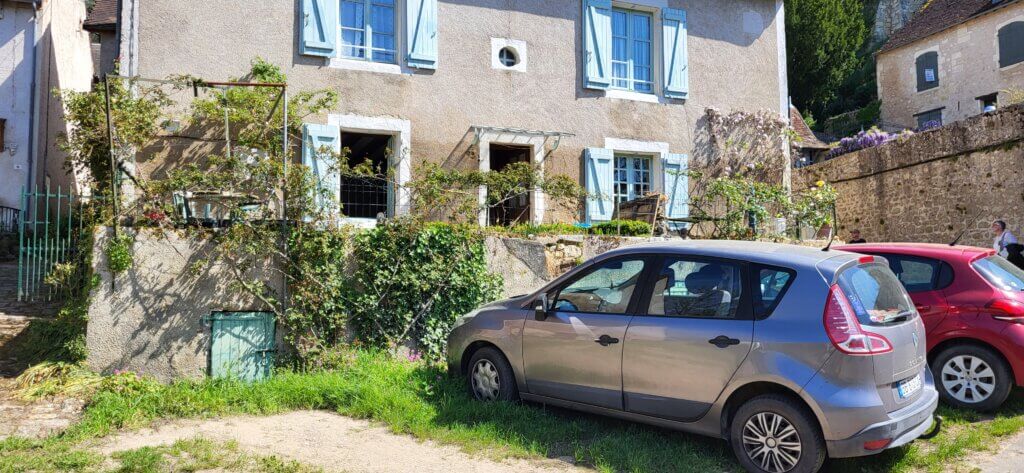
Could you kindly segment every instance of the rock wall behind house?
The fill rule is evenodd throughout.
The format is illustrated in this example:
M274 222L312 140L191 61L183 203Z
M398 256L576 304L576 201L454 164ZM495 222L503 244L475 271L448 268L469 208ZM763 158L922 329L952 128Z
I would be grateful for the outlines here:
M503 289L502 298L531 293L585 261L603 253L622 247L653 241L661 241L663 238L567 235L565 236L545 236L526 239L503 237L487 237L485 243L487 266L489 271L503 277Z
M837 207L840 236L845 238L849 229L860 228L868 241L950 242L963 228L968 228L962 243L987 247L992 245L988 227L993 219L1004 219L1015 234L1024 229L1024 193L1021 186L1024 163L1024 106L1019 105L975 117L882 146L844 155L835 159L793 171L794 190L806 189L821 179L835 186L839 194Z
M128 370L151 376L162 381L184 378L200 378L207 375L210 344L210 329L204 322L204 317L216 311L255 311L268 310L258 300L231 287L232 278L230 270L221 263L196 272L192 265L207 258L213 245L208 239L191 237L174 232L160 233L144 229L139 231L125 230L135 234L133 268L114 276L109 269L105 250L112 233L111 228L101 228L96 231L93 253L94 270L101 283L93 290L88 314L87 343L89 368L108 374L115 370ZM280 292L282 280L266 270L246 275L254 279L267 281Z

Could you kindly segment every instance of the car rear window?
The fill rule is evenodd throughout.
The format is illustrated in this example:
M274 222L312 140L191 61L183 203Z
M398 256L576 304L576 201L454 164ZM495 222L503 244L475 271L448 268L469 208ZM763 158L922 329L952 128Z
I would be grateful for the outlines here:
M972 267L990 283L1000 289L1012 291L1020 291L1024 290L1024 270L1022 270L1001 256L994 255L977 260L972 263Z
M903 322L915 316L916 312L905 289L892 271L885 265L874 263L851 267L840 274L838 283L849 301L861 324L870 326L889 325Z

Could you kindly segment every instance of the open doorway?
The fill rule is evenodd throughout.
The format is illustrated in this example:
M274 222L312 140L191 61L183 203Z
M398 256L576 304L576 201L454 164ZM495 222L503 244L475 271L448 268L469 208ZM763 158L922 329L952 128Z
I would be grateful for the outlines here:
M372 172L342 173L341 178L340 198L341 210L346 217L376 219L379 214L388 215L389 189L388 181L389 159L391 148L392 136L386 135L346 132L342 131L341 136L341 146L349 150L348 162L351 167L368 167Z
M528 191L509 198L489 209L488 224L493 226L497 225L506 226L529 222L531 213L530 204L530 192ZM531 163L532 147L491 143L489 147L490 155L490 170L500 172L513 163Z

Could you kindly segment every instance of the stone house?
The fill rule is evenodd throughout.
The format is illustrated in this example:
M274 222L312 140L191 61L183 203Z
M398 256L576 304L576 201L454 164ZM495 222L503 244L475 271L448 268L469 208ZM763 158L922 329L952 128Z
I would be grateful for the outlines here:
M877 73L882 123L889 128L918 128L954 122L1006 105L1014 89L1024 89L1024 2L1017 0L934 0L929 2L902 28L895 32L877 54Z
M22 188L32 189L35 185L42 190L48 184L68 190L76 182L67 176L63 168L64 156L55 144L58 134L67 130L60 101L51 93L56 88L83 90L89 89L92 70L88 58L88 38L81 25L86 15L86 5L80 0L0 0L0 207L22 210Z
M582 212L555 211L539 190L523 196L501 215L480 211L479 223L571 221L610 220L616 204L654 190L670 195L670 215L686 216L687 179L675 171L706 152L706 140L699 139L705 110L764 111L789 119L783 0L568 0L556 2L537 0L277 0L257 3L222 0L120 0L116 32L121 74L157 78L186 73L212 81L242 76L256 56L283 67L292 91L329 87L339 92L342 105L324 116L306 118L305 147L348 148L355 161L369 160L383 173L392 171L393 182L342 182L336 192L350 221L372 225L377 215L398 215L408 210L409 199L402 188L422 162L435 162L451 168L499 170L514 162L532 162L546 173L572 176L595 194ZM163 147L166 156L137 156L137 170L143 176L158 174L193 145L186 139Z

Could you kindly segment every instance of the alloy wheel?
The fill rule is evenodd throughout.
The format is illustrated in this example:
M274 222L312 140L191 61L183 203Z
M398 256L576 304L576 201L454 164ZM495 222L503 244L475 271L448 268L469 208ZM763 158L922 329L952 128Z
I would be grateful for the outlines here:
M953 356L943 367L941 374L941 383L949 395L959 401L971 404L984 401L992 395L996 388L996 379L994 370L982 359L974 356L966 355Z
M750 459L763 470L772 473L784 473L793 469L800 461L802 450L800 437L795 427L783 416L770 412L761 412L749 418L743 428L742 439L744 450Z
M471 376L471 381L474 395L478 400L485 401L492 401L498 398L500 390L498 371L492 362L486 359L481 359L474 366Z

